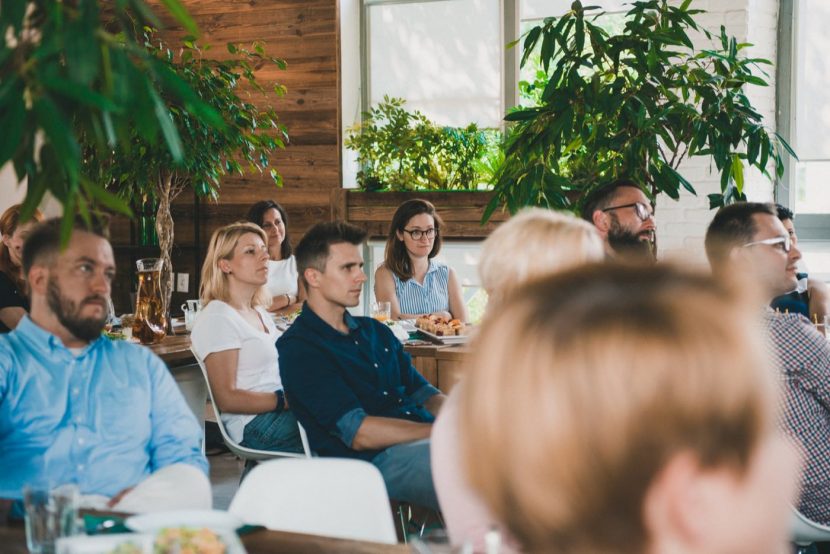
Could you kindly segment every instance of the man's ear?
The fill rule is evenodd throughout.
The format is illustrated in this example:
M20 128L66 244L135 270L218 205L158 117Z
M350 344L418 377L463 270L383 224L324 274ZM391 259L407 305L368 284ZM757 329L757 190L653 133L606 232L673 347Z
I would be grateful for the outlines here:
M731 485L735 477L728 468L704 468L691 452L675 454L653 480L646 494L643 511L644 522L649 536L659 551L668 551L667 545L682 545L685 550L703 552L707 550L711 533L719 527L718 519L724 517L729 505Z
M33 294L36 293L40 295L46 295L48 285L49 273L48 267L41 265L33 265L28 272L27 278L30 289Z
M321 272L314 268L309 268L304 269L303 276L307 284L307 288L318 288Z
M592 217L592 222L595 227L602 233L607 233L610 227L609 216L604 212L600 210L594 210Z

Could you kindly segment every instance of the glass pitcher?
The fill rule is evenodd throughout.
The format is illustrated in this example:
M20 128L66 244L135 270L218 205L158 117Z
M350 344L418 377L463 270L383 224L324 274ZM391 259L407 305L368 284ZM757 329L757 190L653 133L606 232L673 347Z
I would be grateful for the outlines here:
M161 281L161 275L163 260L158 258L147 258L137 260L138 284L135 317L133 325L133 336L138 338L142 344L153 344L161 341L166 335L166 319L163 308Z

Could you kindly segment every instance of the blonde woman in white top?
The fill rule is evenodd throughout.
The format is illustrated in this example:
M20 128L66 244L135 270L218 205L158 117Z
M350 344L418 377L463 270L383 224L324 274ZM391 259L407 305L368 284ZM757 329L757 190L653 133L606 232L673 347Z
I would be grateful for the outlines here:
M265 232L253 223L239 222L214 231L202 270L201 301L204 307L195 322L191 337L194 352L204 362L220 415L232 439L245 446L267 450L302 452L297 422L286 402L280 377L275 342L280 335L265 308L271 300L265 286L268 274L268 251Z
M300 282L295 258L292 253L292 248L287 228L288 223L285 211L281 205L272 200L263 200L252 205L247 214L246 219L260 226L266 232L269 257L267 287L271 300L268 311L280 314L286 314L294 312L300 309L305 298L305 292Z

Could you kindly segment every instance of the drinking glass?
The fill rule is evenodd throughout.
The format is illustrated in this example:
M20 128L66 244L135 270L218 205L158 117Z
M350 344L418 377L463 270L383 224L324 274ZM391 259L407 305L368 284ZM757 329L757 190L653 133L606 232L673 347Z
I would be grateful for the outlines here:
M391 315L391 302L385 301L383 302L377 302L373 303L372 308L371 316L375 319L379 321L384 322L390 319Z
M161 282L163 261L156 258L137 259L138 285L135 318L133 325L133 336L137 337L142 344L153 344L161 341L166 335L167 321L163 309Z
M35 486L26 486L23 490L23 496L25 512L25 530L28 550L32 554L53 554L55 550L55 542L58 538L71 536L76 534L76 524L79 496L78 488L74 485L63 485L51 490L47 487Z

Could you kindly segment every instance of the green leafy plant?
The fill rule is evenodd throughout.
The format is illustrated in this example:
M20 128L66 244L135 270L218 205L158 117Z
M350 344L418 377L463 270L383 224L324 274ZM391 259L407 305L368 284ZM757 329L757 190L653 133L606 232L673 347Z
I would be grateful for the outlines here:
M97 0L4 0L0 5L0 109L0 167L11 159L19 182L26 179L28 187L23 210L23 218L29 217L48 191L64 206L64 237L68 238L71 218L78 212L88 219L92 210L102 207L124 213L130 213L128 204L107 190L89 174L84 166L80 136L95 144L98 150L127 146L136 132L148 143L161 144L178 164L184 161L182 142L163 97L172 97L195 119L218 130L224 129L226 124L221 114L201 99L193 89L176 74L168 63L143 47L141 37L132 33L136 25L160 25L159 20L143 0L125 0L108 4L102 10ZM197 33L196 25L178 0L161 0L167 9L189 33Z
M538 54L542 70L533 83L524 83L524 91L537 105L515 109L504 118L512 123L505 145L505 160L497 172L494 198L483 215L485 222L500 204L514 212L527 204L574 210L593 187L617 178L628 177L642 184L653 197L662 192L677 200L681 187L694 194L694 186L677 170L681 162L689 156L709 156L720 174L720 192L708 196L712 207L744 198L744 165L756 167L770 178L782 176L784 151L796 156L782 138L765 128L761 115L753 108L744 91L749 86L768 86L760 66L771 64L767 60L742 56L748 45L729 37L722 26L718 37L699 27L693 18L703 10L689 10L690 0L676 7L663 0L636 1L627 13L621 32L610 33L597 24L598 10L576 1L564 16L546 19L524 35L522 65ZM717 48L696 50L688 34L694 31L719 44Z
M364 122L349 129L345 145L357 153L361 168L357 174L358 184L365 190L477 190L489 183L489 176L480 162L498 147L499 132L491 130L481 130L474 123L462 128L437 126L419 111L410 112L404 108L405 100L385 96L384 100L364 114Z
M232 58L220 61L206 57L209 46L200 46L193 37L186 37L175 54L158 38L153 29L145 28L143 46L151 58L162 64L208 106L223 117L225 126L218 128L193 115L177 96L162 92L159 99L168 112L171 129L177 134L182 157L178 161L165 143L149 140L139 127L129 130L125 141L112 149L95 141L92 135L81 135L85 155L83 167L99 183L126 200L133 198L148 200L157 205L156 228L162 257L165 261L163 283L165 300L169 302L173 281L170 258L174 237L171 202L185 190L193 190L199 196L218 197L221 176L231 172L241 174L246 171L269 172L276 185L281 185L281 176L270 164L270 156L277 148L283 148L288 137L273 108L259 108L247 99L253 93L264 93L266 89L256 78L254 70L268 64L284 69L285 61L267 55L262 44L255 42L249 50L233 44L227 46ZM286 91L282 85L274 84L268 88L280 96Z

